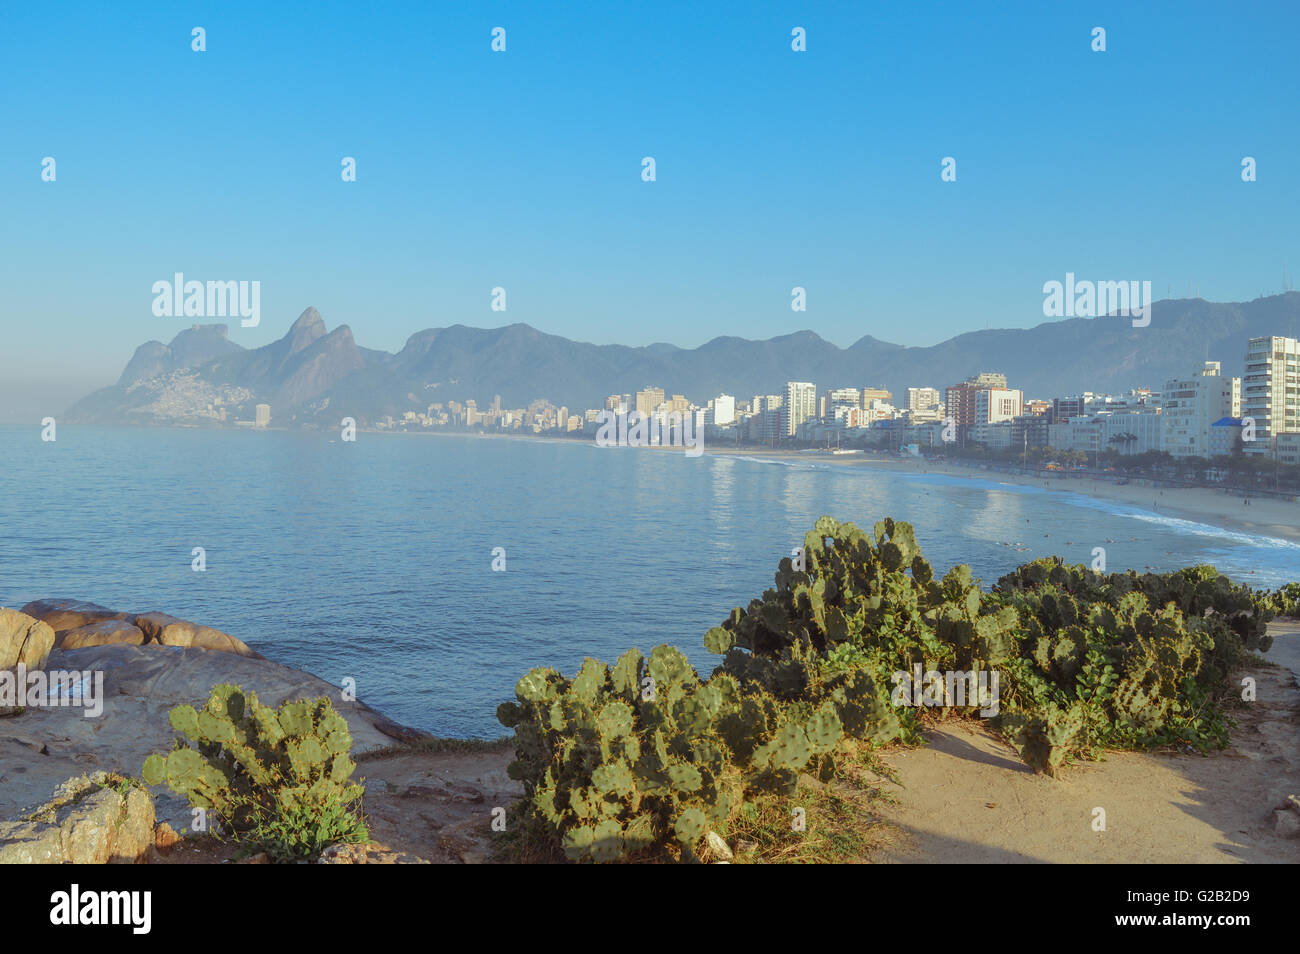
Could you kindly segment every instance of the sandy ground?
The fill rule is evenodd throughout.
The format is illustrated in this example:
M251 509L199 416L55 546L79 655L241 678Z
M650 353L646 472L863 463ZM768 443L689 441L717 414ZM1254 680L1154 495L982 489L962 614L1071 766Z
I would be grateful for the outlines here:
M893 787L898 803L881 811L894 830L890 845L872 860L883 863L1300 863L1300 841L1275 834L1273 811L1286 796L1300 793L1300 622L1274 623L1275 648L1266 656L1280 667L1254 670L1259 699L1237 711L1229 749L1208 756L1111 753L1104 761L1071 766L1057 779L1032 773L1003 741L966 721L929 733L929 746L889 754L884 760L897 771L901 785ZM1105 830L1094 830L1097 809L1104 810Z

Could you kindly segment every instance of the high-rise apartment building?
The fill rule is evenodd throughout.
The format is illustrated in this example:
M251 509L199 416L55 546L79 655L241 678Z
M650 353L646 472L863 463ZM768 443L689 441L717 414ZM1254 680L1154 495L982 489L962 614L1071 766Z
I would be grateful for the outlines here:
M793 436L797 433L799 425L805 420L816 417L816 409L817 397L815 384L808 382L787 382L784 406L783 428L785 437Z
M664 403L665 393L662 388L650 387L636 392L634 410L645 416L650 416L660 404Z
M1250 339L1247 349L1245 375L1242 381L1240 415L1247 423L1254 422L1254 439L1243 443L1244 452L1287 460L1295 455L1294 447L1300 443L1300 438L1288 436L1300 434L1300 340L1284 337L1261 337Z
M255 426L264 428L269 425L271 414L270 406L266 404L259 404L255 406Z
M979 418L979 396L981 392L993 389L1007 390L1007 380L1004 374L984 372L961 383L948 387L945 392L946 416L953 421L960 438L964 439L969 430L981 422ZM986 397L985 401L986 413L988 405Z

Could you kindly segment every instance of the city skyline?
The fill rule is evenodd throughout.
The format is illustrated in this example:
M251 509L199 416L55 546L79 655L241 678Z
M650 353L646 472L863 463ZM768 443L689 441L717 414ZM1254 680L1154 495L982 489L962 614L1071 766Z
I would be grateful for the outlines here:
M1254 337L1246 344L1244 376L1223 375L1221 361L1207 359L1184 379L1168 379L1158 389L1136 384L1123 394L1087 391L1030 398L998 371L983 371L946 387L908 386L905 407L895 406L890 390L787 380L783 392L756 395L747 400L723 391L699 403L655 385L606 396L601 407L569 408L538 396L526 408L505 408L498 393L484 412L473 399L441 401L369 422L376 430L457 427L591 435L599 432L613 411L623 428L637 420L652 420L654 435L690 417L699 433L724 442L807 443L846 438L871 447L918 450L952 444L981 445L996 451L1020 446L1097 454L1114 449L1132 456L1161 450L1176 458L1217 458L1247 455L1300 465L1300 340L1283 336ZM255 427L267 427L271 408L257 404ZM219 421L226 422L225 408L219 408Z

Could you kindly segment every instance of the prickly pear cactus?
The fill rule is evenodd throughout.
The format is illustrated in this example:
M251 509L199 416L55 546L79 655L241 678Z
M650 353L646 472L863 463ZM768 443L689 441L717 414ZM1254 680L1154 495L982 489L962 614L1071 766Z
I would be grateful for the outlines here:
M743 690L738 680L724 672L702 682L678 649L660 645L646 658L632 649L611 668L589 658L571 681L548 669L532 670L516 684L516 700L499 706L498 719L514 731L516 757L507 772L523 783L529 814L554 835L570 860L606 862L670 848L686 860L694 857L708 831L724 832L748 790L758 790L772 772L782 772L791 781L815 754L833 749L842 731L836 710L827 706L798 724L790 720L790 712L768 693L754 686Z
M218 831L238 842L258 837L257 832L293 817L295 829L312 826L314 817L323 823L322 831L304 833L307 839L357 840L366 834L358 814L363 787L351 780L356 767L350 756L352 741L346 721L324 696L315 700L286 702L278 709L261 705L255 693L233 685L216 685L202 710L187 705L176 706L168 717L178 735L171 753L149 755L141 771L147 785L164 785L187 798L192 806L211 810L216 816Z

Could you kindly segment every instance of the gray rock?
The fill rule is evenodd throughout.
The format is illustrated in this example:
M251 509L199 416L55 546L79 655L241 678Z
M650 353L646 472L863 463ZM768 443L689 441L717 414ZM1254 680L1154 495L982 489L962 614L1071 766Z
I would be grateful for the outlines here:
M1289 810L1275 810L1274 815L1275 823L1274 830L1279 836L1287 838L1300 838L1300 813Z
M66 707L30 708L21 716L0 720L0 818L16 818L19 811L44 799L52 788L66 778L98 768L137 778L147 755L169 751L175 737L167 715L177 704L204 705L214 684L231 683L256 692L261 702L274 706L286 701L327 696L350 724L354 754L392 746L397 731L405 738L428 738L428 734L397 725L359 702L344 700L339 689L314 676L258 657L150 644L139 646L116 644L74 649L56 649L49 656L48 669L104 672L104 710L98 718L85 718L81 709ZM185 800L161 786L154 792L158 814L182 833L188 831L192 816Z

